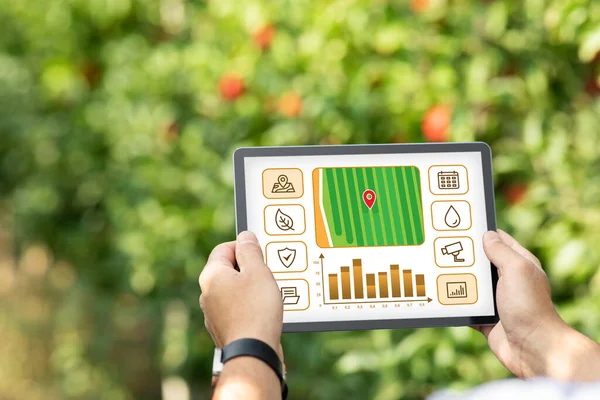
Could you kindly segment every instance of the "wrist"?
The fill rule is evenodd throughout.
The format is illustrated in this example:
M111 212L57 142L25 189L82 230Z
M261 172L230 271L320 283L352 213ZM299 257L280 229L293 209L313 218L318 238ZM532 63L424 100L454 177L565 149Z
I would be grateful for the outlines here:
M551 377L558 380L575 381L594 381L600 379L600 345L581 333L565 324L567 328L561 337L559 350L555 352L554 356L549 358L547 362L547 376Z
M545 376L553 379L567 381L584 381L600 379L600 374L594 371L600 371L600 345L569 326L561 320L553 324L549 324L541 330L539 337L531 339L537 342L532 346L535 350L529 353L525 363L524 372L525 378L536 376Z
M246 331L237 332L229 336L223 345L224 346L236 340L243 339L247 338L260 340L268 345L275 351L279 353L280 341L280 335L266 333L257 331L248 330Z
M285 400L287 393L287 385L285 381L285 368L281 359L275 350L268 344L261 340L247 338L243 338L234 341L225 346L222 350L215 350L215 356L220 358L222 365L236 365L235 360L239 360L237 364L250 366L252 364L256 365L256 361L260 361L261 367L254 367L255 373L262 369L260 375L266 378L267 374L264 367L268 367L280 383L281 389L281 394Z
M217 383L215 382L213 399L276 399L282 397L282 389L278 377L270 367L262 361L256 358L247 356L242 356L232 359L227 362Z

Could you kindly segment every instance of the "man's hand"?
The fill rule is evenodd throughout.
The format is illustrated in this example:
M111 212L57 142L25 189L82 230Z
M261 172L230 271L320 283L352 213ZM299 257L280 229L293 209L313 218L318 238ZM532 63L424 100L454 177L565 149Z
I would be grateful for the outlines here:
M242 232L238 237L236 242L223 243L213 250L199 279L201 289L200 304L205 316L205 324L216 345L221 348L233 341L242 338L256 338L268 344L282 356L280 338L282 330L283 308L280 292L271 272L264 262L262 251L255 235L250 232ZM234 269L236 259L240 272Z
M502 363L513 373L522 378L528 378L536 376L548 376L555 379L584 381L600 379L600 345L569 327L560 317L556 311L552 302L549 282L539 260L509 235L502 231L485 233L483 240L484 249L489 259L498 269L499 277L496 296L500 322L494 326L477 327L487 338L490 348Z
M216 346L221 348L233 341L243 338L253 338L261 340L276 350L283 362L283 353L280 343L283 315L283 306L279 289L271 272L264 262L262 251L254 234L249 232L242 232L235 242L222 243L213 250L199 278L201 290L200 305L204 313L206 326ZM244 399L251 400L281 399L281 386L278 378L270 367L260 360L250 357L236 357L225 364L213 396L214 400ZM240 271L235 270L236 260Z

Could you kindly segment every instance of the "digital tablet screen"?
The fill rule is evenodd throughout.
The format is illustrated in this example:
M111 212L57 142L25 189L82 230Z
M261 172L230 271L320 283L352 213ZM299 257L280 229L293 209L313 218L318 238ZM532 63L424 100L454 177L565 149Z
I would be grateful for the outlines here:
M476 142L459 148L456 144L420 145L310 147L243 149L236 153L236 186L238 230L251 230L257 235L265 256L265 262L275 276L282 298L286 331L342 329L363 329L387 327L452 325L493 322L496 314L494 295L495 271L483 252L482 237L487 230L495 228L489 147Z

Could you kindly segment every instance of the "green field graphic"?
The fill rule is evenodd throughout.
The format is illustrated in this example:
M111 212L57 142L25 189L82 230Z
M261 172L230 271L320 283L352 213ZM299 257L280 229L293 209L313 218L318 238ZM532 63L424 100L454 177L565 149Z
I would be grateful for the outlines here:
M419 245L424 242L423 214L421 196L420 173L418 167L408 166L399 167L357 167L335 168L318 168L313 171L315 210L316 236L318 247L353 247ZM363 201L364 190L373 190L377 199L371 209Z

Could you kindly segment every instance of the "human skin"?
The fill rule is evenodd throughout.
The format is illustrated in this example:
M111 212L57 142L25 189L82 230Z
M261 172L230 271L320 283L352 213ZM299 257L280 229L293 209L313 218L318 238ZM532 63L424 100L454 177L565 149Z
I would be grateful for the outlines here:
M573 381L594 381L600 379L600 345L567 325L558 314L552 302L549 282L539 260L507 233L500 230L496 232L487 232L483 239L484 249L488 258L498 269L499 277L496 296L500 321L494 326L485 326L476 328L484 334L492 351L503 365L515 375L521 378L544 376L558 380Z
M279 290L271 271L265 264L261 248L255 235L249 232L242 232L235 242L224 243L216 247L209 257L199 279L201 289L200 304L205 316L205 324L216 346L221 348L233 341L243 338L254 338L269 344L283 360L283 354L280 343L283 317L283 307ZM275 372L262 361L251 357L237 357L225 363L213 399L281 399L281 384ZM239 273L234 267L236 260L239 268Z
M504 366L521 379L542 376L565 381L594 381L600 379L600 345L567 325L558 314L552 302L549 282L539 260L507 233L490 231L483 236L483 245L487 257L498 268L499 278L496 296L500 322L493 326L475 327L487 337L490 348ZM205 325L218 348L240 338L255 338L265 342L278 351L282 359L283 353L280 345L283 311L279 290L271 272L265 264L261 249L253 233L242 232L236 242L223 243L214 249L200 277L201 295L200 302L205 318ZM226 363L213 399L281 399L281 386L274 372L259 360L248 357L240 357ZM236 259L240 269L239 273L234 268Z

